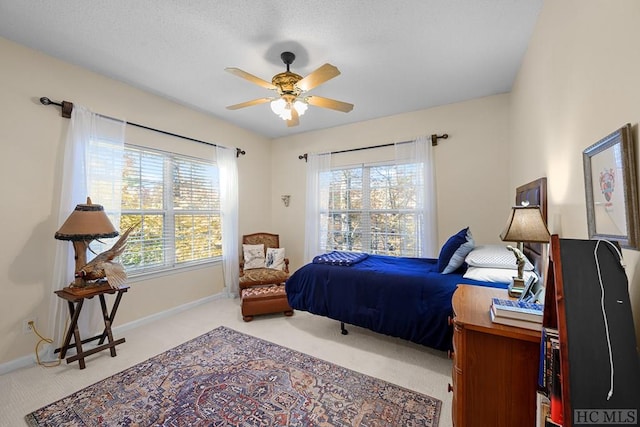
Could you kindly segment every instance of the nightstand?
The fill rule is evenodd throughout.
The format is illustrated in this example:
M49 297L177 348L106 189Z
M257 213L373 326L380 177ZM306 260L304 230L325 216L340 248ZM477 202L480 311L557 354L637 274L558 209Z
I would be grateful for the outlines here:
M452 381L448 390L453 393L452 414L454 427L485 426L535 426L537 380L538 376L540 344L540 332L493 323L490 317L490 306L492 297L508 298L507 290L487 287L467 285L459 285L453 296L453 304L454 316L451 320L454 330L453 335L453 350L450 354L453 360Z

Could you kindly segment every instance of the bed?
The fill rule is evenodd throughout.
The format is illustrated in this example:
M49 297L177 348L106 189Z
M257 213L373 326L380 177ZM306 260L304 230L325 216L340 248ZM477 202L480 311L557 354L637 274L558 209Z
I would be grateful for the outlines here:
M289 303L292 308L327 317L341 322L342 333L347 334L345 323L366 328L376 332L401 338L439 350L450 350L452 330L447 321L452 314L451 298L458 284L469 284L502 288L507 288L508 283L479 281L463 277L466 271L464 263L452 272L443 273L442 265L451 261L458 253L461 246L449 248L449 259L441 259L450 241L465 237L464 229L449 238L442 248L438 259L398 257L368 254L350 257L344 253L325 254L297 270L286 282L286 290ZM516 203L527 200L532 204L543 205L546 212L546 179L543 178L517 188ZM534 265L539 266L540 248L525 248L525 253ZM346 261L337 260L336 256L347 256Z

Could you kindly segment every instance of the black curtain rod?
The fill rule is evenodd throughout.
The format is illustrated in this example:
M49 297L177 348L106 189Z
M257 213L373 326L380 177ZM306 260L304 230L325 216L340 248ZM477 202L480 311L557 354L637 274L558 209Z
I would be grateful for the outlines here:
M131 122L125 122L125 124L167 135L215 147L219 146L216 144L169 132ZM65 101L61 103L55 102L46 97L41 97L40 100L41 104L46 105L53 105L61 107L61 116L70 119L73 108L73 103ZM236 158L247 153L240 148L236 148ZM117 120L112 117L100 114L98 114L102 117Z
M414 141L404 141L397 143L390 143L372 146L361 147L357 148L333 151L328 154L337 154L364 150L378 148L393 146L397 144L401 144L410 143ZM438 146L438 139L447 139L449 135L445 133L441 135L433 134L431 136L431 140L432 146ZM308 154L306 153L297 157L301 160L304 159L306 162Z

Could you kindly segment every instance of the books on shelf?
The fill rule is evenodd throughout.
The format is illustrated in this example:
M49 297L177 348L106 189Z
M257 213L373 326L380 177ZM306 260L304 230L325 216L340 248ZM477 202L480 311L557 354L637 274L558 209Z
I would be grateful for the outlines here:
M554 328L544 327L543 326L541 336L540 354L539 363L539 370L538 385L543 394L548 397L550 394L551 363L552 347L559 347L558 330Z
M533 322L542 323L543 313L543 305L541 304L516 300L493 298L492 301L492 307L494 308L496 316L507 317L515 319L525 320Z
M541 392L539 390L536 394L536 402L537 406L536 413L536 427L545 427L545 421L549 418L550 414L550 401L548 397Z
M547 397L551 397L553 388L554 370L559 368L554 366L553 355L556 348L559 352L560 343L559 345L558 329L545 327L542 329L541 340L541 346L538 384L541 390Z
M547 398L548 408L545 408L546 412L546 422L545 426L559 426L563 425L563 405L561 393L562 386L561 381L560 348L558 330L554 328L544 327L541 334L541 343L539 373L538 383L539 387L538 394L542 394Z
M491 319L494 323L498 323L506 325L518 327L532 330L541 331L542 329L542 322L537 322L509 317L498 315L495 310L495 306L492 305L490 311Z
M560 350L559 346L552 346L552 365L551 369L552 373L551 384L551 389L549 394L550 404L550 420L560 425L563 425L563 405L561 391L562 386L561 383Z

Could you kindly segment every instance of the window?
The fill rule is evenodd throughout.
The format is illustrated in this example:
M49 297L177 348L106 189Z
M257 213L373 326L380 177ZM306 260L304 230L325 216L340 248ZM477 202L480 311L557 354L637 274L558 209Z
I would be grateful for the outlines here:
M325 251L337 250L363 252L399 256L420 256L420 217L422 213L418 208L417 195L422 193L422 179L416 179L422 172L422 168L417 164L408 163L396 165L365 165L331 170L330 175L328 211L321 212L321 224L326 224L327 234Z
M113 223L123 232L132 226L137 225L128 238L126 251L119 258L130 276L143 273L178 268L211 261L222 255L222 244L218 169L214 163L182 155L129 145L125 145L122 168L121 213L118 227L117 220ZM92 187L110 184L93 182Z

